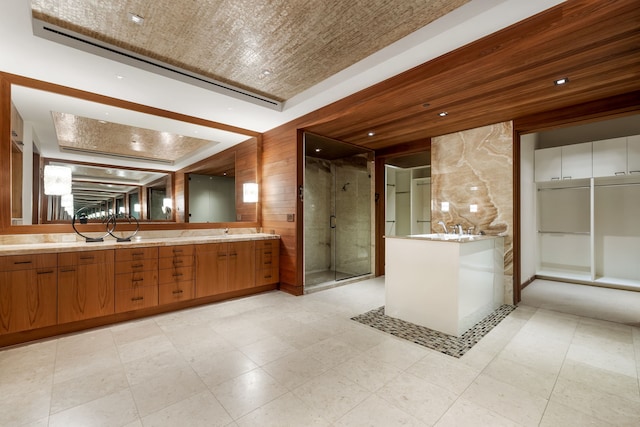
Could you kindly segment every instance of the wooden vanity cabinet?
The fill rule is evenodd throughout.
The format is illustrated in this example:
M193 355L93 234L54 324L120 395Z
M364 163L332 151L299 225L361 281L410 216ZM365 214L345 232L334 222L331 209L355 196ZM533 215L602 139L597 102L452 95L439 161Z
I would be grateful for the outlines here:
M196 297L203 297L221 294L232 291L251 288L255 286L255 256L254 251L255 241L241 241L239 242L225 242L197 245L196 250Z
M62 253L58 254L58 323L70 322L108 315L114 313L114 294L115 290L114 269L114 250L99 250L95 251L89 251Z
M279 240L260 240L262 241L256 241L255 253L256 251L256 286L260 286L278 283L279 281Z
M57 319L56 310L57 274L56 270L57 262L56 254L36 254L34 255L21 255L0 257L0 334L16 332L48 326L56 324Z
M158 297L160 305L186 300L194 298L194 245L177 245L175 246L167 246L159 248L159 292Z
M118 249L115 253L115 312L120 313L158 305L158 247L147 247L145 248Z

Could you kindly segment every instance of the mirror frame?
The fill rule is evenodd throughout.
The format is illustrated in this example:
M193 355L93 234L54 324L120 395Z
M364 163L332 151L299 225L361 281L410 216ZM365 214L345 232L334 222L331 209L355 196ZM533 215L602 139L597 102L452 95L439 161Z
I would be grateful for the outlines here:
M68 224L12 225L11 204L11 85L18 85L130 110L217 129L244 135L250 140L255 138L256 144L255 154L256 158L255 183L261 184L261 164L260 157L262 141L262 134L254 131L144 105L90 92L0 71L0 183L0 234L23 234L68 233L73 231ZM174 174L172 186L176 210L174 217L176 222L146 222L140 224L140 230L200 229L225 227L240 228L260 227L261 205L260 199L255 205L255 221L247 222L212 223L189 223L184 221L185 196L184 177L192 168L187 167L177 172L166 171ZM196 163L199 164L207 163L207 158ZM232 147L219 154L236 148ZM96 232L101 227L96 224ZM209 157L214 159L218 154Z

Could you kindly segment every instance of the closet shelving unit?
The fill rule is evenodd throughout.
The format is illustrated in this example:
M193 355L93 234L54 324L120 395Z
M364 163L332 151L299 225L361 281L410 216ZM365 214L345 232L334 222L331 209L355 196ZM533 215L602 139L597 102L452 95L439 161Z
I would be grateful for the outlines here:
M537 268L536 273L537 277L629 289L640 290L640 173L637 156L640 151L640 136L633 136L593 142L593 155L587 165L584 155L584 144L581 144L582 167L592 171L589 178L565 179L537 182ZM536 177L542 176L540 170L548 169L548 164L536 164ZM536 154L536 160L550 157L544 153ZM562 159L563 163L572 159Z

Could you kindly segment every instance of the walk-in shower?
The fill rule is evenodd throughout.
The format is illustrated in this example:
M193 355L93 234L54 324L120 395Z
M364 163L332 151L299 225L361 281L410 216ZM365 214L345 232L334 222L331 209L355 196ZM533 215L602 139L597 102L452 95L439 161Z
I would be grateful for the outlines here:
M372 209L371 197L372 191L372 152L352 145L307 133L305 139L304 208L304 238L305 292L315 288L334 285L341 281L371 273L372 269L371 249Z

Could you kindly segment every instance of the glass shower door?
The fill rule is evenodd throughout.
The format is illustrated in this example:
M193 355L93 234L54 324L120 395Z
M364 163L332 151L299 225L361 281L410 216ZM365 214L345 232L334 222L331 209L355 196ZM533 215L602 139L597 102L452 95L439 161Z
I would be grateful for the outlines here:
M371 273L371 181L369 167L368 156L361 154L334 161L334 217L332 221L332 243L334 262L335 281L343 280Z

